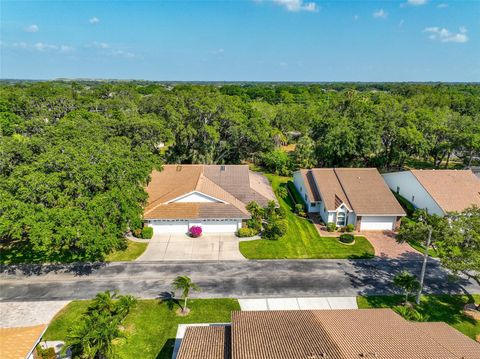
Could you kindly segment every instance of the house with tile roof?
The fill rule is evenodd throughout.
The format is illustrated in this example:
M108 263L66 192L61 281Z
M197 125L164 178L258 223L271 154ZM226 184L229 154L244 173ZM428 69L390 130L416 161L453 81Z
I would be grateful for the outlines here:
M417 209L426 209L429 213L444 216L449 212L460 212L473 205L480 206L480 179L470 170L411 170L384 174L383 177L391 190L402 196L413 204Z
M315 168L313 169L302 169L294 173L294 184L302 197L309 213L318 213L325 223L335 223L339 228L353 223L357 230L365 231L378 230L393 230L398 227L401 217L406 215L403 209L391 192L376 168Z
M409 322L390 309L359 309L355 310L300 310L278 311L232 311L231 325L219 325L187 327L186 331L178 352L177 359L337 359L420 359L480 359L480 344L459 332L445 323Z
M272 200L276 202L276 198L268 180L261 174L250 171L247 165L181 165L165 165L162 171L154 171L146 189L148 196L148 201L144 211L144 220L147 225L153 227L155 234L168 233L187 233L190 226L201 226L204 233L233 233L242 227L242 223L251 217L246 207L252 200L265 207Z

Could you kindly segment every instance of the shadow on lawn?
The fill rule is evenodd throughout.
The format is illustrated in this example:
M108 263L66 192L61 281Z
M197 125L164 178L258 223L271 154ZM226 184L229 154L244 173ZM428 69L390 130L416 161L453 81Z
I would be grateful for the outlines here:
M406 254L394 259L381 257L368 260L349 260L354 270L345 274L353 287L359 289L359 295L390 294L399 294L400 292L393 284L393 277L404 269L419 277L421 272L422 262L421 257ZM424 285L424 294L468 294L468 286L473 283L463 277L457 277L453 278L450 272L442 268L439 261L429 258L426 273Z
M175 339L173 338L169 338L171 339L167 339L167 340L162 348L158 354L157 353L156 359L171 359L172 357L173 352L175 343Z
M161 293L155 298L160 301L159 304L161 304L165 303L170 311L171 310L172 310L176 308L176 307L181 308L183 308L182 307L178 299L175 298L175 293L173 292L168 292L166 291Z

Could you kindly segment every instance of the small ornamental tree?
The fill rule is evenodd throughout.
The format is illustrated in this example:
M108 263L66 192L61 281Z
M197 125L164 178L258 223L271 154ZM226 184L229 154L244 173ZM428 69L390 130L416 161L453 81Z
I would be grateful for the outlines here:
M184 304L181 311L184 315L188 314L189 310L187 306L187 302L189 297L190 291L200 291L200 289L198 285L192 282L191 278L187 276L177 276L172 283L173 288L177 290L181 290L182 292L182 297L184 300Z
M420 284L416 278L410 273L407 271L403 271L395 276L393 280L394 284L398 287L402 288L404 292L405 297L405 301L404 306L408 305L409 301L408 302L409 296L410 294L414 292L419 290L420 286Z

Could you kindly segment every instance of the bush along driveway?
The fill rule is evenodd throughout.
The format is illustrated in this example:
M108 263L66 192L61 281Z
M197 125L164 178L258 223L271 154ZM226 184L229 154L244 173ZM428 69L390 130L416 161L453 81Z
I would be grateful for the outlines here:
M266 240L262 239L242 242L240 242L240 251L247 259L343 259L372 258L374 255L374 248L365 237L359 236L355 238L355 244L351 245L342 244L337 238L321 237L314 225L310 220L297 216L294 212L294 203L289 195L286 199L278 198L280 206L285 209L288 226L287 233L281 238L277 240ZM267 174L275 193L279 187L286 187L291 178Z

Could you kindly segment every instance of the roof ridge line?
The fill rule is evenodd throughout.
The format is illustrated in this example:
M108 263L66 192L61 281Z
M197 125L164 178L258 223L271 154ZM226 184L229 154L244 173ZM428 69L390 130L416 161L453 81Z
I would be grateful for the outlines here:
M348 195L338 175L335 166L333 169L334 174L337 179L338 183L339 183L342 190L345 195L346 198L348 202L349 206L352 211L356 212L354 208L353 209L353 204L352 204Z

